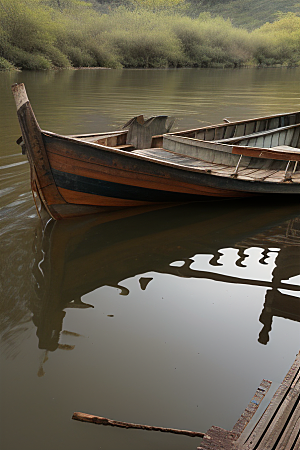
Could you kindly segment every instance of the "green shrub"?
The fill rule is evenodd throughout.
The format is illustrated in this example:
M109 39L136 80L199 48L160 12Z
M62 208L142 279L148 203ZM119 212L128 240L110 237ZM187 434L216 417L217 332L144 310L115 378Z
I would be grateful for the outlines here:
M22 49L16 47L12 47L10 53L9 59L16 67L28 70L46 70L51 68L52 66L51 62L48 59L41 55L28 52Z
M120 7L110 10L108 14L102 14L86 2L81 0L0 0L0 55L3 59L2 64L7 66L4 60L20 68L29 69L41 69L90 66L152 68L175 67L240 67L252 61L257 65L297 65L300 60L300 17L291 13L279 16L275 23L268 23L251 33L243 29L234 28L229 20L218 17L213 18L207 12L194 19L185 16L174 7L183 3L178 0L127 0L131 8Z
M106 40L124 67L139 67L143 68L154 67L176 67L183 56L180 43L172 31L171 22L168 15L161 13L155 13L145 10L131 12L123 8L120 8L111 15L107 17L106 26L110 26L102 34L102 38ZM175 21L177 16L171 17ZM118 26L114 26L117 22Z
M300 17L293 13L279 15L279 19L273 23L267 23L252 33L253 37L258 43L254 52L254 57L260 65L284 64L290 66L299 64L300 60Z
M95 58L84 49L80 48L81 47L67 46L69 47L64 47L64 50L69 59L74 67L93 67L97 66L97 62Z
M4 58L0 56L0 70L14 70L15 68L15 66L7 60Z
M113 42L119 56L121 64L125 67L150 68L167 67L176 67L180 58L180 47L176 41L169 36L161 32L150 35L146 33L129 33L123 32L113 36Z
M45 50L45 56L46 56L48 60L50 60L53 66L59 68L64 68L71 67L71 62L67 55L57 48L53 46L49 47Z
M121 68L122 68L122 65L118 56L115 52L113 48L108 48L109 46L102 43L92 42L89 46L89 51L95 60L98 67Z

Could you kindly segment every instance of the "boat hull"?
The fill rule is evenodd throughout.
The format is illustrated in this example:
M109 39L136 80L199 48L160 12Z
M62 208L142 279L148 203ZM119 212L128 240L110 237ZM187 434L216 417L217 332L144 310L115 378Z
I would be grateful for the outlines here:
M215 198L235 198L259 195L300 194L299 183L292 183L277 177L266 180L266 175L256 180L251 177L237 178L232 164L209 164L199 158L191 157L158 148L130 151L93 142L86 138L64 136L41 130L36 120L23 85L14 85L13 87L24 144L31 170L31 184L34 197L55 220L110 210L136 206L201 201L205 201Z

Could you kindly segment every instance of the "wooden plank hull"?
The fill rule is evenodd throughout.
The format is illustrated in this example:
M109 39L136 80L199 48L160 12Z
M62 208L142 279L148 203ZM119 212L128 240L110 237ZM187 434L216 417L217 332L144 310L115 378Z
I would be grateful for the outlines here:
M93 213L110 209L163 203L203 201L215 197L236 198L256 195L281 194L300 194L299 183L286 183L282 169L275 178L273 172L263 173L260 177L246 176L237 178L234 164L239 155L222 152L222 163L212 161L211 168L207 167L207 159L187 156L162 149L126 151L117 147L110 147L101 143L105 140L99 134L94 138L90 136L71 137L63 136L41 130L36 120L23 85L14 85L13 89L17 106L18 114L27 155L31 168L32 189L35 195L54 219L59 219ZM111 142L119 143L116 133L112 133ZM120 138L124 142L124 131ZM106 142L111 138L105 136Z
M148 204L164 202L179 202L200 200L202 196L219 196L238 197L246 194L238 191L234 192L224 187L220 190L216 184L207 180L206 172L202 181L199 169L184 169L171 163L144 158L107 148L96 148L88 144L74 142L68 139L48 137L45 133L44 140L53 176L59 191L70 202L74 202L110 206L139 206L143 204Z

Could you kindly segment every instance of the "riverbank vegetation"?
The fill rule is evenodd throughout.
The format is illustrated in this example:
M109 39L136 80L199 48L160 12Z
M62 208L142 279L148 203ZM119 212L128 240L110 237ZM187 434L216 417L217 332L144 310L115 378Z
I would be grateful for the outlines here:
M233 26L230 20L219 17L212 17L207 11L195 17L187 16L187 4L182 0L129 0L120 7L118 3L104 14L96 0L90 3L79 0L0 0L0 68L8 70L14 68L31 70L74 67L149 68L178 67L239 67L247 65L272 66L277 65L295 66L300 63L300 17L294 12L279 14L276 20L251 31Z

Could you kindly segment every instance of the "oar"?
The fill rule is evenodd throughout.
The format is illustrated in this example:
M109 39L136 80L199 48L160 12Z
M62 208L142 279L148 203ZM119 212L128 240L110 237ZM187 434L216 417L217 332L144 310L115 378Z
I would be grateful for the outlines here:
M157 431L177 434L186 435L192 437L200 437L202 438L206 436L205 433L185 430L152 426L131 423L116 421L102 417L97 416L84 413L80 412L74 412L72 418L73 420L77 420L101 425L126 428L132 428L145 430L152 431Z

